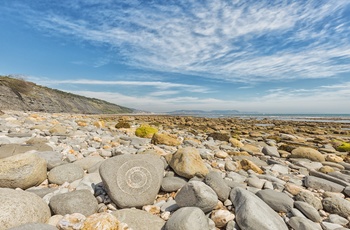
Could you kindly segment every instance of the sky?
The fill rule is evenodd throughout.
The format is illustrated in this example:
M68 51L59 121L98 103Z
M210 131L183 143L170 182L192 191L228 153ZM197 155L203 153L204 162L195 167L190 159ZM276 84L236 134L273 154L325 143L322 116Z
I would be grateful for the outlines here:
M9 75L23 78L41 85L90 97L101 99L127 107L153 112L164 112L178 110L238 110L242 112L281 113L350 113L350 0L344 0L200 0L143 0L29 0L0 0L0 75Z

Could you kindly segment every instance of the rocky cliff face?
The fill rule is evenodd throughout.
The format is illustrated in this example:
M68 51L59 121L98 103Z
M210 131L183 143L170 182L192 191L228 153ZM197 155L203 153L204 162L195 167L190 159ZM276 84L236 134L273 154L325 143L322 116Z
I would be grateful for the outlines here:
M99 99L89 98L60 91L37 85L36 84L19 79L1 76L0 77L0 110L14 110L33 111L55 113L72 113L95 114L131 113L135 110L132 109L113 104Z

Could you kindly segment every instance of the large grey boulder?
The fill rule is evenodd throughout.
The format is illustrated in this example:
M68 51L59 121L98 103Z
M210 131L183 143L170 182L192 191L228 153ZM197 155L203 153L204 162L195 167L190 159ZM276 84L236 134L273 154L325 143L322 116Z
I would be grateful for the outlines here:
M45 160L41 158L35 153L24 153L1 159L0 160L0 187L15 188L27 189L27 188L38 185L44 181L47 177L47 165Z
M75 213L79 213L88 216L93 214L97 211L98 207L98 203L93 194L88 190L77 190L75 191L56 195L51 198L49 205L54 214L63 215Z
M210 171L206 176L204 180L204 182L214 190L218 196L219 200L223 201L223 202L228 199L231 188L226 184L224 180L219 173L215 171Z
M183 207L174 212L171 217L167 222L165 226L165 230L181 230L179 229L186 230L205 230L209 229L208 219L205 215L202 210L196 207Z
M345 187L341 185L325 179L313 176L306 176L304 180L304 183L306 187L316 189L322 189L326 191L335 192L341 192L343 191Z
M30 222L34 222L45 223L51 216L49 207L40 197L32 193L24 191L20 191L6 188L0 188L0 229L6 229L24 224Z
M197 207L201 209L202 211L206 213L212 211L217 204L218 202L218 197L214 190L204 183L200 181L191 181L181 188L181 189L177 194L175 198L176 203L180 207Z
M264 189L266 190L261 190L256 193L256 195L272 208L274 210L277 212L284 212L286 213L290 211L293 207L294 200L284 193L269 189Z
M350 201L347 200L336 196L330 196L332 197L328 197L322 200L322 203L325 211L326 211L333 214L337 214L341 216L346 218L350 216Z
M289 227L290 225L293 229L300 230L322 230L322 227L318 224L306 218L300 217L292 217L288 222Z
M113 157L104 161L100 167L99 171L104 185L111 200L120 208L137 207L141 207L148 204L153 204L155 198L159 191L162 182L164 171L164 165L162 160L158 156L148 155L122 155Z
M70 182L69 183L82 178L84 177L84 171L82 167L78 165L72 164L66 164L55 167L51 170L48 175L48 179L50 183L55 184L61 185L66 182Z
M258 197L252 193L239 187L235 187L237 188L232 189L230 194L230 198L235 208L236 221L241 229L248 230L257 230L255 229L264 230L289 230L285 223L282 219L274 210Z
M165 222L164 220L160 218L145 211L140 210L136 209L121 209L111 213L120 221L120 222L128 224L128 228L129 227L136 230L159 230L163 229Z

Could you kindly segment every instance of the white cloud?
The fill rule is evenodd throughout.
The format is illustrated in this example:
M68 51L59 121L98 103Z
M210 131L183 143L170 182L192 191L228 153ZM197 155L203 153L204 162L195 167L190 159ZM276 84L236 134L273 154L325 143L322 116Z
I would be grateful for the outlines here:
M343 14L345 9L349 8L350 2L345 0L339 0L330 2L317 0L284 2L258 1L236 1L231 3L223 0L201 1L184 0L174 4L169 2L159 3L146 3L135 1L128 3L114 4L110 2L106 5L100 3L93 8L85 8L86 4L82 1L73 3L73 14L68 7L63 15L61 11L41 12L36 12L32 9L29 19L43 30L67 35L96 44L110 45L117 54L122 56L125 63L134 67L145 68L158 71L200 75L206 77L244 82L327 77L350 71L350 46L348 38L350 28L348 20ZM90 0L91 5L96 1ZM337 62L340 57L343 61ZM78 18L75 12L79 12Z

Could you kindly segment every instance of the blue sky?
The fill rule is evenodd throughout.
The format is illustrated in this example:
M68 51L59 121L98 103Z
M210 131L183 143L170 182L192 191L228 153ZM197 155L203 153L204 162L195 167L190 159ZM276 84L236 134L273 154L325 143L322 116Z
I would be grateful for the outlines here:
M91 97L103 99L123 106L155 112L161 112L184 109L256 111L266 113L350 113L350 0L327 1L323 0L231 0L212 0L208 1L188 0L168 1L108 0L0 0L0 75L18 75L38 84Z

